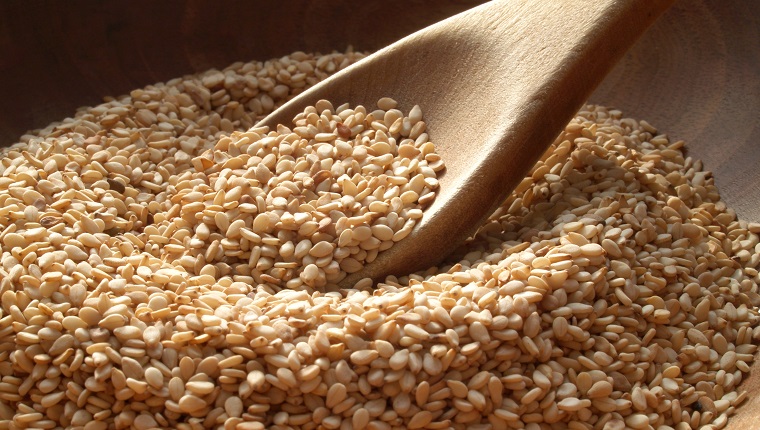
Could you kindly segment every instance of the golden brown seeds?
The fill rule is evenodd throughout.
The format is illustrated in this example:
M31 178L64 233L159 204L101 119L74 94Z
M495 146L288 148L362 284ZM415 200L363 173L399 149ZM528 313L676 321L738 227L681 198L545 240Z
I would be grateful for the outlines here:
M411 419L408 424L407 428L412 429L424 428L426 426L432 421L433 416L431 412L422 410L424 411L417 412Z
M739 220L721 201L709 173L649 124L623 118L620 112L590 105L582 110L501 207L448 263L428 272L388 278L373 290L369 279L337 294L318 291L360 267L409 233L438 186L436 175L443 166L416 105L405 115L390 98L379 101L377 110L322 101L307 109L292 128L249 129L261 117L298 91L359 58L353 53L319 56L297 53L267 63L243 63L145 88L81 112L63 124L42 130L3 152L0 168L0 356L0 417L20 427L155 428L403 428L567 427L642 428L720 428L747 395L736 392L756 352L758 227Z
M207 403L197 396L188 394L184 396L179 400L178 405L182 412L191 413L195 412L207 407Z

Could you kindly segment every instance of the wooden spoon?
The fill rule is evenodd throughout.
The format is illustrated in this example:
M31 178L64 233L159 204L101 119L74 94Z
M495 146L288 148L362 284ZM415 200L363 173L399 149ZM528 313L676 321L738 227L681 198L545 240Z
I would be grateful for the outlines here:
M430 267L444 258L474 232L516 186L621 56L673 1L604 0L560 1L503 0L491 2L459 14L415 33L383 49L304 92L264 119L259 125L291 124L294 116L320 99L330 100L335 106L348 102L353 106L362 104L373 110L379 98L388 96L398 101L400 109L407 111L417 103L422 109L430 137L448 167L440 180L439 195L410 235L379 255L375 261L345 279L340 286L349 286L365 276L378 280L389 274L405 274Z

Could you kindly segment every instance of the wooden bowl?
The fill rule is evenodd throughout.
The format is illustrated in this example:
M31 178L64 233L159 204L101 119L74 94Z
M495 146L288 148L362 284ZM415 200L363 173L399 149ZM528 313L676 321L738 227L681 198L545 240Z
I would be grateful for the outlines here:
M0 146L11 144L26 130L40 127L73 114L77 106L97 104L104 95L119 95L155 82L243 60L272 58L297 50L326 52L351 45L358 50L375 50L422 27L478 4L481 0L390 0L360 3L344 0L327 2L285 1L248 2L239 0L220 2L183 1L117 0L106 2L28 2L24 0L0 1ZM760 3L743 0L682 0L662 17L600 86L590 101L619 108L629 116L645 119L673 138L686 140L689 155L704 160L706 168L713 171L724 200L745 220L760 221L760 101ZM757 428L760 415L760 379L757 364L743 387L751 392L748 400L729 421L729 429Z

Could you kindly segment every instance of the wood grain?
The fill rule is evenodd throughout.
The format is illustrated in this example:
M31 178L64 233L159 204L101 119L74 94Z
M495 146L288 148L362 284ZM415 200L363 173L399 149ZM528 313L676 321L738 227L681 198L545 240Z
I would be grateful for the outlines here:
M131 89L211 67L221 67L238 60L264 59L297 50L342 50L350 42L358 49L377 49L431 23L478 4L481 0L386 0L379 2L329 1L231 1L219 2L189 1L114 0L106 2L4 0L0 4L0 146L12 143L27 129L40 127L73 114L76 106L98 103L104 95L118 95ZM760 2L743 0L682 0L659 20L627 55L592 96L590 101L616 106L631 116L645 119L673 137L686 140L689 154L702 160L712 170L725 201L747 220L760 221L760 8ZM750 390L750 399L729 422L729 430L760 429L760 366L755 366L744 388Z

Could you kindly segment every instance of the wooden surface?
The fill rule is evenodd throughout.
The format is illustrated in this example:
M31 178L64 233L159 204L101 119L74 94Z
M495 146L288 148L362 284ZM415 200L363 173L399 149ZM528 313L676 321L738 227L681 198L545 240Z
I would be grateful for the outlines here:
M348 287L365 277L381 280L390 275L403 275L433 267L465 241L510 194L618 60L673 1L603 0L577 0L572 2L509 0L498 0L474 8L400 40L306 91L264 119L262 123L273 128L280 124L287 124L306 107L324 98L338 104L364 105L371 109L380 97L393 97L403 112L417 104L421 106L430 137L446 166L446 171L438 177L440 184L437 197L408 237L382 253L371 263L341 281L341 287Z
M416 30L482 2L478 0L451 0L435 3L425 0L386 0L382 2L362 2L360 8L354 1L264 0L259 1L231 0L222 2L199 0L120 0L98 1L80 0L52 1L2 0L0 6L0 146L8 146L27 130L41 127L72 114L78 106L98 104L105 95L117 96L146 85L214 67L223 67L233 62L278 57L297 50L327 52L346 49L349 44L358 50L377 50Z
M219 68L238 60L264 59L297 50L320 50L343 49L348 42L360 49L377 49L417 29L476 4L480 0L389 0L357 3L347 0L326 2L264 1L255 3L240 0L220 2L130 1L95 2L78 0L64 2L4 0L0 6L0 145L10 144L26 129L39 127L72 114L77 106L97 103L104 95L117 95L137 87L214 66ZM631 116L647 119L662 131L687 141L688 154L703 159L707 168L712 170L725 201L746 219L760 222L760 2L748 0L680 0L634 47L590 99L617 107ZM750 390L750 399L729 421L728 430L760 429L760 369L754 365L752 377L744 387Z

